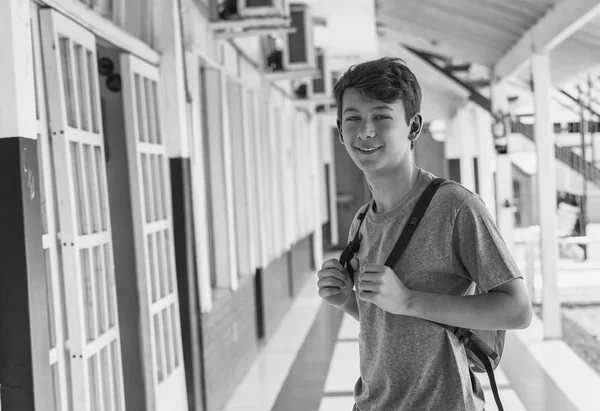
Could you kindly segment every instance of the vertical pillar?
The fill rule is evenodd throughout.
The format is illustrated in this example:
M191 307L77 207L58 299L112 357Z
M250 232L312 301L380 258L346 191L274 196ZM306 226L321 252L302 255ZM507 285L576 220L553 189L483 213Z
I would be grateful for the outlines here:
M514 212L512 206L512 202L514 197L512 183L512 162L510 156L510 146L505 153L497 152L496 161L496 203L497 225L500 232L510 252L514 254ZM509 114L508 103L504 87L500 84L496 83L492 85L492 113L496 114L500 113L505 114ZM506 130L506 134L510 134L510 130Z
M475 131L473 124L469 115L470 111L470 105L468 105L460 110L458 116L458 137L460 149L459 153L460 165L461 184L468 189L474 192L476 191L475 182L474 157L474 149L475 145L474 136Z
M169 128L164 131L167 139L167 150L169 158L189 157L189 139L187 127L186 106L187 90L181 32L179 4L177 0L160 0L155 3L155 19L156 23L154 36L156 40L157 47L161 54L160 63L160 86L162 94L160 109L164 125Z
M42 222L39 189L40 182L37 159L37 141L22 137L0 138L0 163L2 167L0 174L0 188L3 198L0 202L0 258L2 268L0 272L0 399L5 410L33 411L46 409L53 400L49 362L48 309L44 257L42 246Z
M494 186L495 184L494 177L495 153L493 137L491 130L492 119L489 113L478 107L474 107L473 110L474 121L473 122L476 126L476 141L478 157L479 189L479 193L486 204L488 209L493 217L496 218L496 202Z
M535 123L535 137L537 158L538 192L538 202L540 221L541 266L543 277L543 292L542 297L544 329L544 334L546 339L561 338L562 334L560 306L557 283L557 266L558 244L556 236L556 175L554 148L554 135L551 124L549 103L550 101L549 90L551 86L549 58L547 54L533 54L532 59L532 73L534 85Z
M52 383L49 362L49 335L45 268L42 241L43 230L41 213L36 135L37 131L30 15L30 2L18 0L0 1L0 85L2 100L0 104L0 190L2 194L0 202L0 338L0 401L2 409L23 411L44 410L53 402Z

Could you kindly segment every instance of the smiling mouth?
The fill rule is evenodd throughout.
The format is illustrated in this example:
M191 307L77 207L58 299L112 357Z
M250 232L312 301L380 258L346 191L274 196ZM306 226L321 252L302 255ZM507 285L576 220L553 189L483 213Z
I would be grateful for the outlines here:
M355 146L356 149L361 152L366 153L372 153L380 149L382 147L368 148L363 148L357 147Z

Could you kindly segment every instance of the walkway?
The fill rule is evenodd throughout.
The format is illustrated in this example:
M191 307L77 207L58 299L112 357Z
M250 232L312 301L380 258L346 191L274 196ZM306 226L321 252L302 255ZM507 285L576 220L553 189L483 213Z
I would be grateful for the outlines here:
M350 317L322 303L317 294L316 281L308 281L300 296L294 303L272 340L268 343L228 404L225 411L253 410L260 411L351 411L353 403L352 390L359 374L358 355L358 323ZM505 411L597 411L600 377L594 372L561 341L544 341L542 337L542 324L536 317L527 330L507 333L506 349L500 366L495 372ZM486 389L487 411L497 411L486 376L480 374L480 379Z

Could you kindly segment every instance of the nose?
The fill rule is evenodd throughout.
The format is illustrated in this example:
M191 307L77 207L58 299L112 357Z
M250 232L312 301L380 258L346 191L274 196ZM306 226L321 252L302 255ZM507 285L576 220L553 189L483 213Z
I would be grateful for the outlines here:
M366 119L361 123L361 124L360 128L358 132L357 137L364 140L366 139L370 139L374 138L376 134L374 125L373 124L370 120Z

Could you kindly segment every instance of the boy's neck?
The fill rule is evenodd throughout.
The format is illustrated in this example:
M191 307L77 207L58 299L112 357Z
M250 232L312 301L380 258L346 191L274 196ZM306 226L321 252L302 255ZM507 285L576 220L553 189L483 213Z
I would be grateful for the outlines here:
M367 180L370 186L376 205L373 210L378 214L386 213L401 203L408 195L412 190L416 183L419 175L419 169L412 161L404 168L398 170L392 174L385 175L367 176Z

